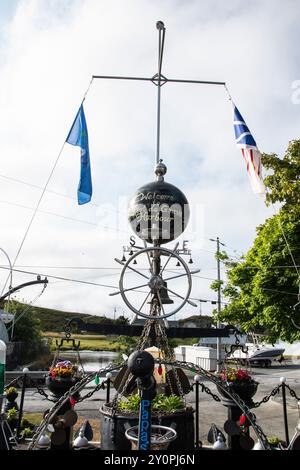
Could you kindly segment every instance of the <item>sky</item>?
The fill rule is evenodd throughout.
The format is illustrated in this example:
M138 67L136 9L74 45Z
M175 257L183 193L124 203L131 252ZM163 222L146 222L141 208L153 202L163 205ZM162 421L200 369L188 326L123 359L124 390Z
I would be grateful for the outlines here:
M295 96L300 76L299 27L299 1L264 0L248 2L241 0L218 1L94 0L0 0L0 136L2 147L0 159L0 203L1 219L0 246L13 261L50 173L59 154L59 160L16 263L15 269L114 286L110 288L49 278L49 285L35 305L101 315L131 315L119 296L108 297L119 283L120 267L113 258L122 256L122 246L128 244L131 234L126 216L129 199L141 185L153 180L156 143L156 88L152 83L94 80L89 88L92 75L123 75L152 77L157 72L158 20L165 21L166 37L162 72L168 78L224 81L262 152L273 152L282 157L290 140L299 138L300 121L299 104ZM247 252L254 240L257 226L273 214L261 197L252 192L242 155L235 145L232 121L232 107L223 86L167 84L162 87L161 136L161 156L169 169L165 180L176 185L186 194L191 206L191 216L188 228L179 241L188 240L195 267L202 270L193 280L192 298L215 300L216 294L209 285L216 276L215 243L209 240L218 236L232 257ZM64 143L79 106L88 89L84 105L88 128L94 193L92 203L78 207L76 200L80 163L80 149ZM177 314L177 318L197 313L209 314L215 306L199 301L197 309L187 305ZM41 291L40 285L19 291L16 298L31 302ZM34 279L32 274L14 273L13 285ZM4 288L8 271L0 269L0 288ZM6 257L0 253L0 266L7 266Z

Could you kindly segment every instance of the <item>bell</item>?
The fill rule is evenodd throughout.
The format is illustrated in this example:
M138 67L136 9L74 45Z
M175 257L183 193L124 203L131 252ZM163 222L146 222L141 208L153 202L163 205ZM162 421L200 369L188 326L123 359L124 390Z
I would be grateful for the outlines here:
M167 284L164 280L163 285L163 286L160 290L160 295L162 304L172 304L175 302L169 298L167 288Z

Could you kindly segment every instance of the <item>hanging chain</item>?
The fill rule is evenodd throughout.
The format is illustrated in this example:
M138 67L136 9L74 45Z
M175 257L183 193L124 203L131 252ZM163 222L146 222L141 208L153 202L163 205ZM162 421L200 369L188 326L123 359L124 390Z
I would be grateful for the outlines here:
M288 384L285 384L285 386L289 391L291 396L297 400L298 401L300 401L300 397L298 397L296 393L293 389L292 390Z
M201 390L202 394L204 392L213 398L215 401L220 402L222 401L220 397L212 392L209 387L205 385L205 384L201 382L196 382L201 386ZM198 385L194 383L193 385L197 385L196 386Z
M273 397L278 394L279 394L281 387L282 389L282 384L281 384L277 386L270 392L270 394L264 397L261 401L253 403L254 404L250 407L253 408L258 408L261 404L266 403Z
M248 419L257 435L263 445L265 449L270 450L270 445L266 436L256 420L256 416L252 413L249 406L247 406L243 400L222 380L217 376L204 369L199 366L192 363L180 361L175 361L174 363L170 363L167 361L162 361L163 364L172 365L180 367L184 369L190 370L209 379L209 380L229 394L232 399L240 409L241 409Z
M41 435L45 430L50 423L53 418L58 412L63 405L73 396L80 392L85 386L93 380L96 376L101 374L119 370L124 366L124 363L115 365L110 363L107 367L101 369L97 372L94 372L85 376L81 381L76 384L70 389L57 401L43 420L38 427L33 437L31 442L28 447L28 450L33 450L35 447Z

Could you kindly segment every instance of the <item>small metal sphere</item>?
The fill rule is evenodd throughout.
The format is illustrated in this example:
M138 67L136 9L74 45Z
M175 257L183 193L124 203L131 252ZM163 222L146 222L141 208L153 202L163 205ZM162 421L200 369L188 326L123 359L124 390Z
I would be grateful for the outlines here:
M109 372L107 373L106 374L106 379L111 379L112 378L112 374L113 373Z
M157 21L156 26L158 30L163 30L165 27L163 22L161 21Z
M201 376L197 374L194 376L194 381L196 382L200 382L201 380Z
M25 375L26 374L30 371L29 370L26 366L25 369L24 367L22 371Z
M165 164L164 164L162 160L160 160L158 164L157 164L155 169L155 173L160 181L164 181L163 180L164 175L167 173L167 168Z
M282 384L286 382L286 377L281 377L280 380L281 385Z

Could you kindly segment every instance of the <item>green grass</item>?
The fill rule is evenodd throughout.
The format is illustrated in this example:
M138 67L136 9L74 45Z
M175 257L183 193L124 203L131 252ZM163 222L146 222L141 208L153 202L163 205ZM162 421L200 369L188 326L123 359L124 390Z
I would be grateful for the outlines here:
M75 334L71 337L80 341L80 349L95 351L106 351L117 352L125 350L125 346L119 344L119 337L86 334ZM197 342L197 338L189 338L185 339L177 338L173 338L169 340L171 346L174 347L178 346L180 344L184 344L191 345ZM62 334L58 334L54 332L45 332L42 337L48 338L51 342L51 351L56 350L56 345L55 338L60 338L64 336ZM68 346L67 342L66 345L63 349L70 349L71 342Z

